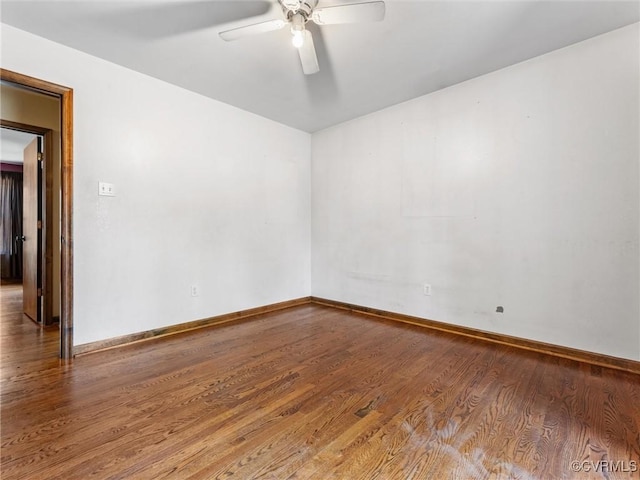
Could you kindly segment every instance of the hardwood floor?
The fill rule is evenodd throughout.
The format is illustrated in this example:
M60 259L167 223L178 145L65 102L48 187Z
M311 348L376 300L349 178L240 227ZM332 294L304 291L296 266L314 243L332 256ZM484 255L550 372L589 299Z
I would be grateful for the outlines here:
M235 479L499 479L640 478L640 376L405 325L374 319L319 305L300 306L237 323L209 328L79 357L71 365L57 359L57 332L43 331L22 317L14 289L2 287L1 452L2 479Z

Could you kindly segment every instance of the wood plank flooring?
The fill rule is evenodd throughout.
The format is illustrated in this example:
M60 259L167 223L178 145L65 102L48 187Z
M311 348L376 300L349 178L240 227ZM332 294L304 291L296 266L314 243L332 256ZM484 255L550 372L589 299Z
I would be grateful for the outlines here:
M244 321L79 357L71 365L57 359L57 331L43 331L22 316L18 303L19 287L2 287L1 366L1 479L314 479L527 479L640 478L640 376L401 324L366 317L318 305L301 306Z

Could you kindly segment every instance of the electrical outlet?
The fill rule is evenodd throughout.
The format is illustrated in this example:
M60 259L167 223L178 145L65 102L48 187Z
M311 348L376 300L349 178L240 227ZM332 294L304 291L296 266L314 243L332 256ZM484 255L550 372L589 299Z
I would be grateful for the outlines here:
M424 284L423 287L423 292L425 296L431 296L432 292L431 285L429 284Z
M192 285L191 288L191 296L194 297L198 297L200 294L200 290L198 286L196 285Z

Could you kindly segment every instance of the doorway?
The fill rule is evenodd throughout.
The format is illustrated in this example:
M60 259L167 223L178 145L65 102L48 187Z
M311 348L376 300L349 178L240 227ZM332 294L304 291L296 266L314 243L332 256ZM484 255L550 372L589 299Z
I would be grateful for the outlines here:
M38 325L47 326L59 321L60 311L60 246L56 240L59 236L59 195L54 195L53 190L59 190L59 154L54 154L54 131L50 129L3 120L0 135L2 142L2 275L3 281L21 281L23 288L23 312ZM4 100L15 104L18 100L22 111L26 111L24 93L1 85L1 92ZM46 121L46 109L40 109L42 104L32 101L30 107L43 113L43 123L55 127L55 132L59 131L59 115L54 115ZM3 116L20 116L10 108L3 108ZM22 191L16 191L19 183ZM57 100L54 105L58 111Z
M60 359L71 359L73 355L73 181L73 154L72 150L73 140L73 90L69 88L0 68L0 79L2 84L24 89L36 94L55 99L59 107L60 130L54 135L49 133L51 141L47 142L46 132L40 132L45 138L45 145L52 145L57 139L60 153L59 186L54 193L59 199L59 234L53 243L53 228L52 213L45 212L44 219L48 218L51 223L48 233L52 240L50 244L59 246L59 280ZM23 129L28 124L2 118L2 126ZM53 263L53 254L49 259L45 253L43 263ZM45 183L53 180L53 176L45 174ZM53 193L53 182L50 186ZM48 297L54 299L53 294ZM51 201L46 208L52 205Z

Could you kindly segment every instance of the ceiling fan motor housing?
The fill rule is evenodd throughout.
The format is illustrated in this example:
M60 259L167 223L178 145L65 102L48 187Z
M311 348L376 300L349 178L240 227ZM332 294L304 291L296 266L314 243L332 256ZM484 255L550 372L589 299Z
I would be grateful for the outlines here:
M301 14L306 22L310 16L314 8L317 6L318 0L278 0L288 21L296 14Z

